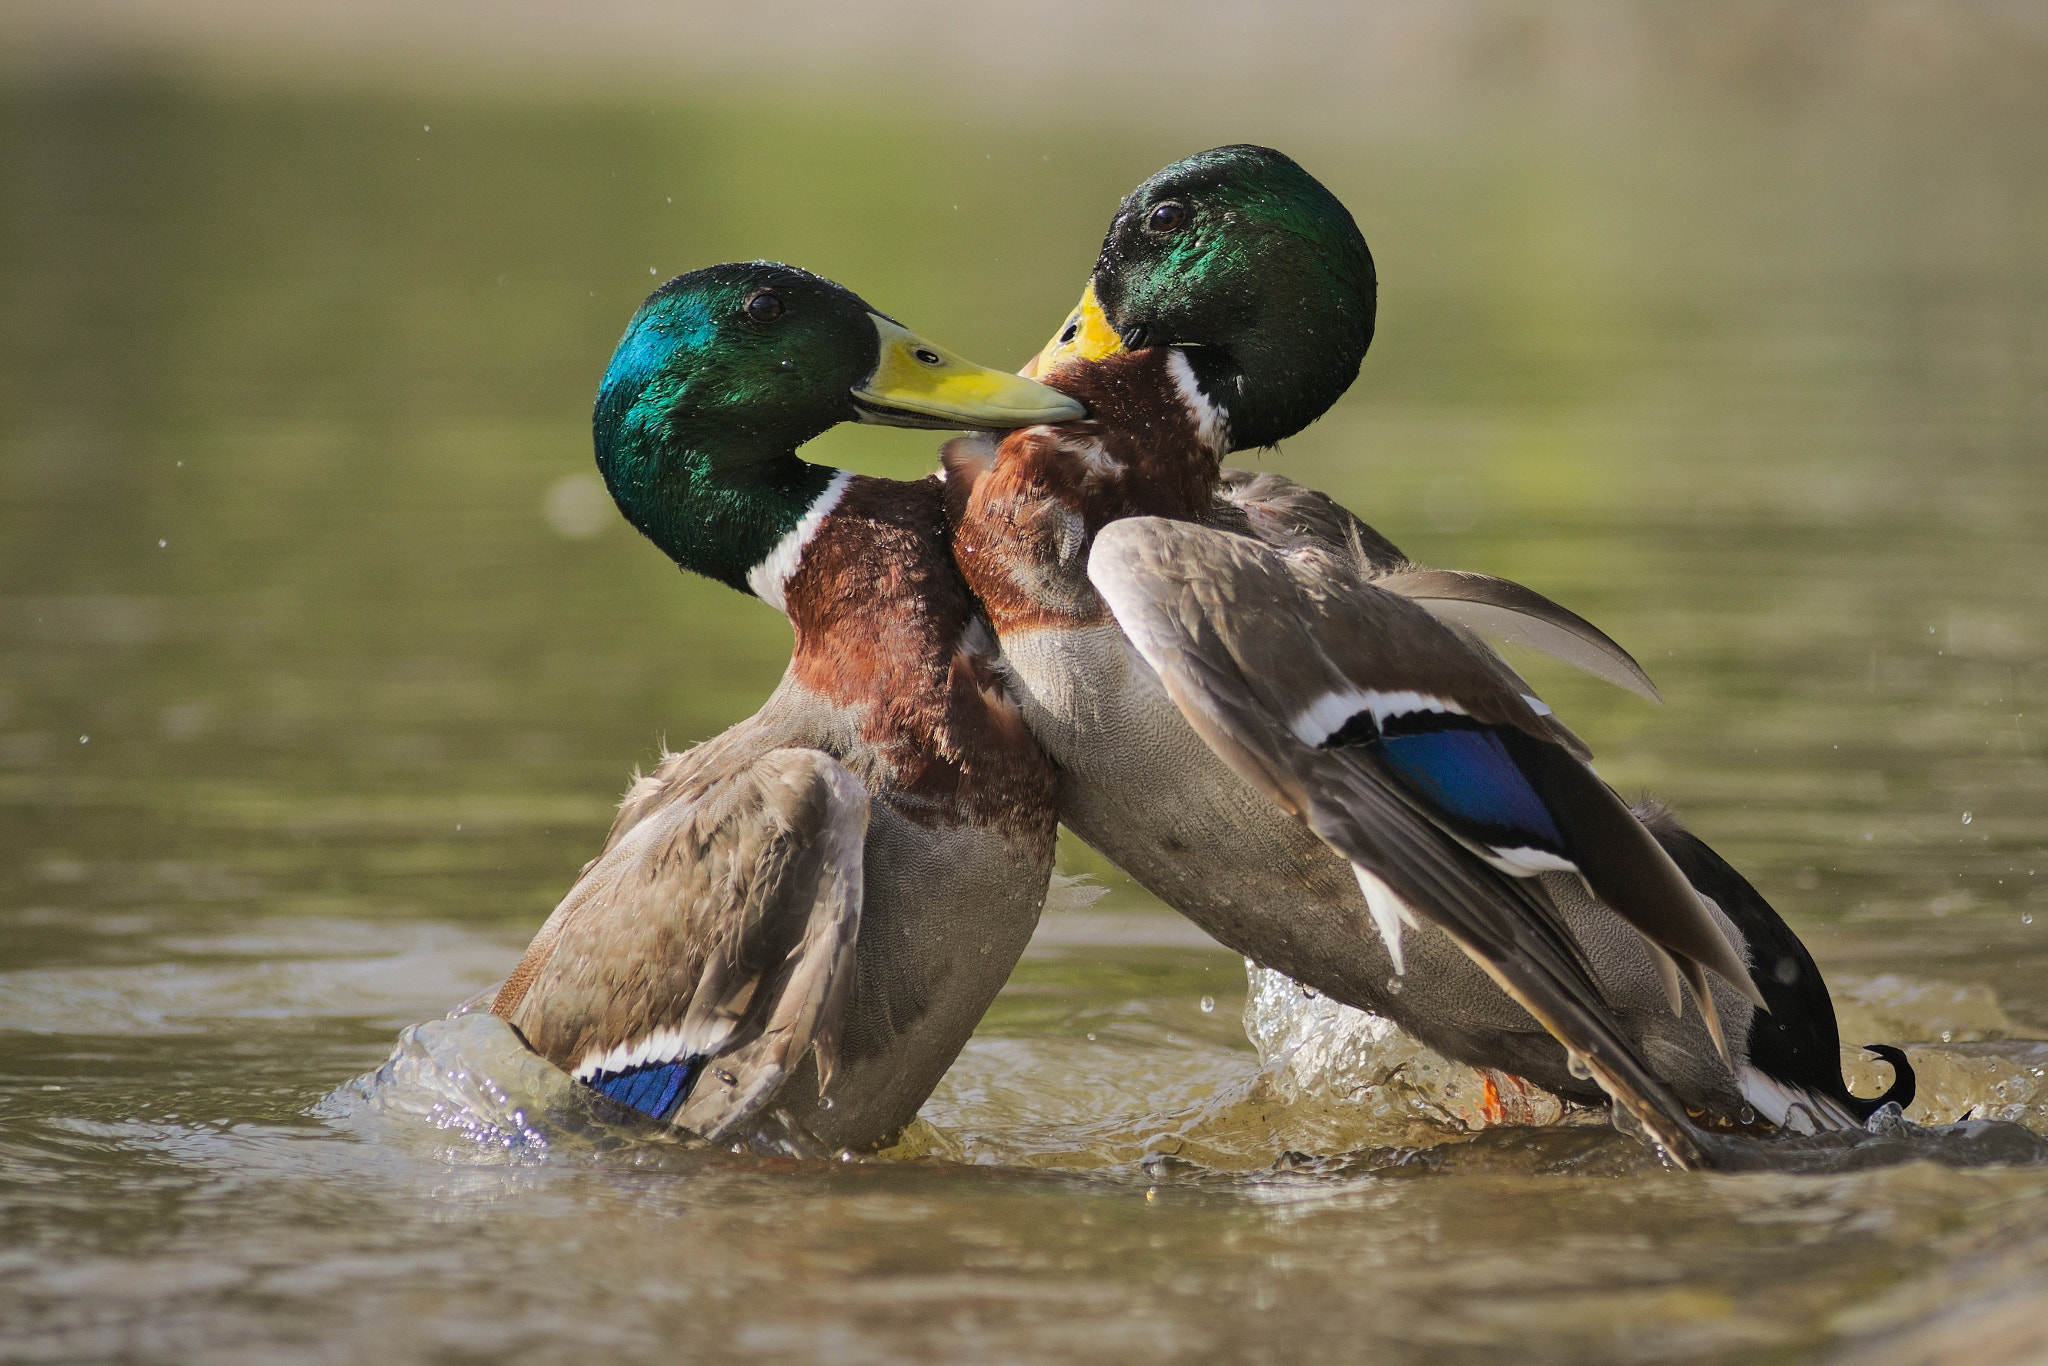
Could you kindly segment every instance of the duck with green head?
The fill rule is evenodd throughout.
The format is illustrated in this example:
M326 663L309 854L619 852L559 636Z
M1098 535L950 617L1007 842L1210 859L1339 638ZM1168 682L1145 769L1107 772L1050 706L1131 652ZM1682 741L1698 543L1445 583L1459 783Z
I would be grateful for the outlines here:
M1686 1110L1735 1121L1751 1104L1769 1120L1837 1127L1868 1111L1840 1082L1831 1007L1809 956L1752 887L1666 817L1647 827L1590 770L1586 748L1470 628L1492 628L1654 698L1656 690L1628 654L1586 622L1525 588L1485 576L1423 569L1331 500L1276 476L1223 470L1228 453L1278 443L1321 415L1353 381L1373 335L1378 284L1373 260L1348 210L1304 169L1272 149L1232 145L1187 158L1143 182L1118 208L1080 305L1027 370L1086 403L1088 420L948 446L956 558L988 609L1028 725L1058 766L1061 819L1083 839L1228 946L1338 1000L1392 1019L1450 1058L1519 1075L1575 1100L1619 1099L1678 1161L1708 1161Z
M803 461L797 448L841 421L1002 429L1078 416L1079 404L1033 381L975 366L918 337L838 285L783 264L713 266L670 280L637 311L604 376L593 415L597 463L622 513L679 566L755 595L786 613L794 629L794 654L780 685L756 715L635 780L598 856L551 915L492 1005L539 1053L617 1102L719 1141L774 1141L804 1151L875 1147L907 1124L958 1052L1029 941L1048 885L1055 832L1052 775L994 671L993 638L948 556L940 482L873 479Z

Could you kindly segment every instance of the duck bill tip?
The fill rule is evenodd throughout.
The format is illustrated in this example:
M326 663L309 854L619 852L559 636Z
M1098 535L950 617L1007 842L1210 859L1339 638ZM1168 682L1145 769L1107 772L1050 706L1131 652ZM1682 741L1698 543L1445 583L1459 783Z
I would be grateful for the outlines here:
M998 430L1075 420L1087 414L1083 404L1024 375L1012 374L976 364L878 314L869 315L878 333L879 353L874 371L851 394L858 419L862 422L928 428Z

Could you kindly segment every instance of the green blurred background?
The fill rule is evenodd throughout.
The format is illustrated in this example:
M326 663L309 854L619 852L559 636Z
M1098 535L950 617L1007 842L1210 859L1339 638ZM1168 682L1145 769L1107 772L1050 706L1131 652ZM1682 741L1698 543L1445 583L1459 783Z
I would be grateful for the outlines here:
M724 258L781 257L833 276L968 355L1014 365L1064 316L1120 193L1162 163L1217 141L1261 140L1291 151L1353 207L1383 271L1382 327L1360 381L1328 420L1262 461L1335 492L1419 558L1518 576L1598 620L1649 664L1671 701L1661 712L1538 663L1529 666L1625 788L1669 796L1838 958L1965 954L1994 965L2030 946L2043 825L2048 378L2048 19L2024 4L1168 6L671 6L135 3L10 6L0 145L0 899L231 914L239 907L534 924L590 849L629 767L746 715L778 677L788 636L772 611L675 571L604 508L589 474L589 397L626 316L658 279ZM899 474L930 467L928 436L841 429L815 456Z

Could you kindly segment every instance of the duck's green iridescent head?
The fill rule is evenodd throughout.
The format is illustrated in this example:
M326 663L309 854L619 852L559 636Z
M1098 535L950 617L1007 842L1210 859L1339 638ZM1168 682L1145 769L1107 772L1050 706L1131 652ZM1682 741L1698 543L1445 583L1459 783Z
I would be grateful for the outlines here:
M795 448L844 420L939 428L1006 428L1080 417L1081 405L1029 380L972 364L908 331L841 286L791 266L756 262L708 267L673 279L652 294L634 315L601 382L593 417L597 465L624 516L685 568L750 591L750 570L764 563L834 483L835 471L798 460Z
M1226 413L1232 449L1268 446L1302 429L1329 408L1353 381L1374 333L1377 287L1374 262L1354 219L1339 200L1291 159L1269 148L1237 144L1204 151L1164 168L1129 193L1116 213L1081 303L1025 373L1042 374L1071 357L1094 359L1124 349L1165 346L1182 349L1209 400Z

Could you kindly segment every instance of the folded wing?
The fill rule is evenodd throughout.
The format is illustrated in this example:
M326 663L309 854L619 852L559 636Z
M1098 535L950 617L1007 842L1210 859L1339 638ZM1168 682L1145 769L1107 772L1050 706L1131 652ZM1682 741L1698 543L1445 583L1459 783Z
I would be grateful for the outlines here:
M843 765L818 750L771 749L737 768L717 764L695 779L685 766L650 793L635 785L636 821L620 829L551 916L497 997L492 1010L516 1026L535 1050L595 1089L632 1108L719 1141L761 1111L813 1047L821 1085L831 1076L859 928L868 795Z
M1245 537L1186 523L1133 517L1100 532L1090 559L1090 578L1189 722L1233 769L1314 830L1354 865L1374 918L1397 956L1400 921L1418 913L1438 925L1551 1031L1676 1155L1687 1149L1685 1115L1615 1026L1577 945L1532 875L1571 868L1691 980L1710 1029L1718 1029L1703 966L1753 997L1747 969L1670 860L1621 802L1574 753L1572 740L1492 653L1459 628L1353 572L1334 572L1327 556L1297 557Z

